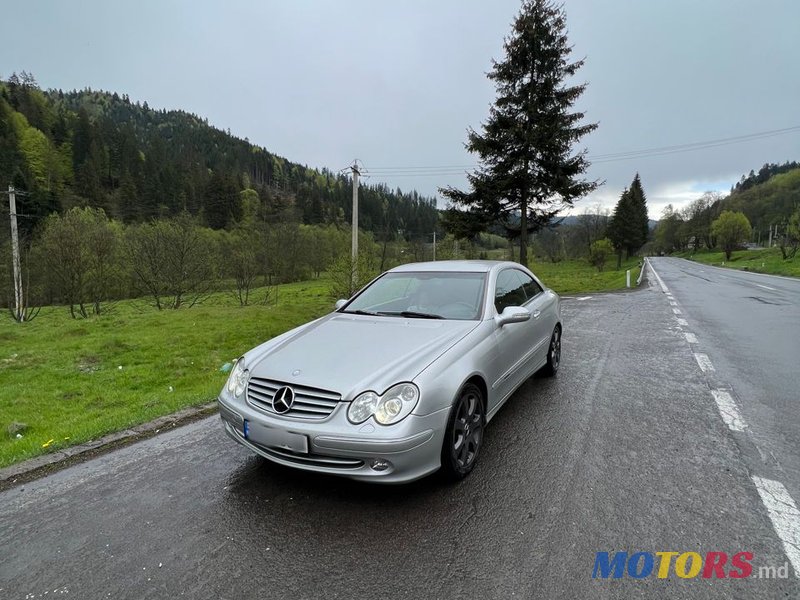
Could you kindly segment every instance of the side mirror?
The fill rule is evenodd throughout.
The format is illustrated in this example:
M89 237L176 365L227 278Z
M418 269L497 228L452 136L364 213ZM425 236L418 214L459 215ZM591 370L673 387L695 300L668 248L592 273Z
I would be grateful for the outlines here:
M337 311L347 304L348 301L344 299L340 299L336 301L335 306L335 310Z
M528 321L531 317L531 313L526 308L519 306L508 306L500 314L495 317L496 321L500 327L510 323L518 323Z

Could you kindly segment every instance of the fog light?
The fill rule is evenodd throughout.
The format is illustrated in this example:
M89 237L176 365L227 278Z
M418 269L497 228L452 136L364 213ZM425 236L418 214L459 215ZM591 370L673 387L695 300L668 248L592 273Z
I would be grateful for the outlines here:
M370 467L374 470L380 472L384 471L390 468L392 465L389 461L382 459L373 459L370 464Z

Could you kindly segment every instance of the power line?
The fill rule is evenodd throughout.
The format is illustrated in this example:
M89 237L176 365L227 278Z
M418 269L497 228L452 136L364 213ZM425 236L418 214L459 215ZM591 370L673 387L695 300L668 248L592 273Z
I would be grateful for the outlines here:
M439 169L457 169L474 167L474 164L468 164L464 165L456 165L434 166L401 167L375 167L370 170L372 171L396 170Z
M800 132L800 125L781 129L748 134L744 135L699 142L624 152L591 156L587 157L594 162L610 162L614 160L624 160L632 158L655 156L685 152L730 145L769 138L796 132Z
M626 151L593 155L588 155L586 159L595 164L628 160L639 158L647 158L707 149L754 141L800 132L800 125L784 128L704 141ZM416 166L390 166L370 168L369 172L374 175L397 177L420 177L454 175L463 174L465 170L478 168L478 164L462 164L464 165Z

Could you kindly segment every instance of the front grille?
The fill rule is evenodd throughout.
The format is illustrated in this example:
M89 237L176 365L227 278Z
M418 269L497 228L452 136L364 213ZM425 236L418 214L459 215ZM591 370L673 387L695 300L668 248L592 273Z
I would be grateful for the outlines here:
M323 419L329 416L341 399L341 395L335 392L272 380L252 377L248 383L247 400L250 405L263 411L273 414L290 417L306 419ZM295 396L294 402L290 410L284 413L277 413L273 408L272 401L276 391L285 386L289 386L294 392Z

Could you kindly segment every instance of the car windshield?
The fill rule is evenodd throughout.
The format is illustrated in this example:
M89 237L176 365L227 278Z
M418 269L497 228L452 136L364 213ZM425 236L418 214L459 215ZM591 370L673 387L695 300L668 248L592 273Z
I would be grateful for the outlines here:
M418 318L465 320L475 320L480 317L486 279L486 273L474 272L401 272L399 273L388 273L373 283L347 305L341 312L349 313Z

